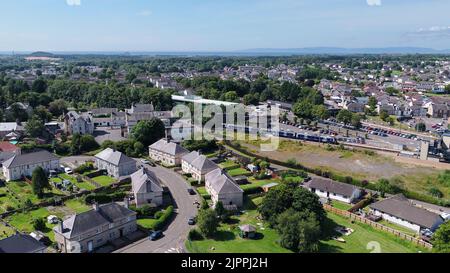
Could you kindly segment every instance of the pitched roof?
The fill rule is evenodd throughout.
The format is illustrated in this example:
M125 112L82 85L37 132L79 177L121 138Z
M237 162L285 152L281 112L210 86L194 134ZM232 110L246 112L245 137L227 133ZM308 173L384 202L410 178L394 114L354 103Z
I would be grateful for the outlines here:
M210 185L213 190L218 194L234 193L239 192L243 193L243 191L226 172L219 168L212 171L207 174L206 173L205 179L206 183Z
M439 215L424 209L414 206L406 197L401 194L399 194L375 203L368 206L371 208L388 214L389 214L410 222L426 228L432 228L437 222L442 220L442 217Z
M45 150L44 150L36 152L25 154L21 154L15 155L11 158L7 160L3 163L3 166L7 168L11 168L24 165L35 164L48 161L59 160L59 158L53 154Z
M181 145L171 142L169 142L165 139L160 139L160 140L149 146L149 148L155 150L171 155L180 155L188 153L189 151L181 146Z
M190 164L196 169L201 171L202 174L205 174L215 169L219 168L217 165L205 156L200 154L199 152L192 152L183 157L183 161L184 160Z
M110 148L108 148L95 155L96 158L106 161L114 165L118 166L124 164L135 162L133 159L118 151L114 150Z
M83 234L86 232L104 225L108 225L117 221L117 220L135 215L136 213L131 210L124 207L116 203L112 203L104 205L100 205L97 210L94 209L80 214L74 215L63 221L64 230L61 233L61 228L59 225L54 228L54 231L59 233L66 237L66 238L70 239Z
M19 149L18 147L6 141L0 141L0 152L13 152Z
M45 250L46 246L29 235L23 234L17 234L2 240L0 240L0 253L33 253Z
M355 190L359 189L359 188L353 185L343 183L324 178L319 177L315 177L309 182L308 186L309 188L313 188L321 190L326 192L330 192L341 195L350 197L353 193Z
M133 192L136 193L142 193L159 192L163 192L163 189L161 185L160 180L156 177L155 173L147 169L143 168L141 168L136 172L131 175L132 187Z

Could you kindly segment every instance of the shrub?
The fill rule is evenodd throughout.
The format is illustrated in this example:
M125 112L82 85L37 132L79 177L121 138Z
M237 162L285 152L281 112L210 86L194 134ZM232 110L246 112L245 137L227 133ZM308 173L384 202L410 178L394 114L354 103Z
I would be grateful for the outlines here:
M192 241L199 240L203 240L203 237L200 232L196 229L192 229L189 231L188 238L188 239Z
M42 231L46 229L46 223L44 219L42 218L37 218L33 220L33 227L35 230Z

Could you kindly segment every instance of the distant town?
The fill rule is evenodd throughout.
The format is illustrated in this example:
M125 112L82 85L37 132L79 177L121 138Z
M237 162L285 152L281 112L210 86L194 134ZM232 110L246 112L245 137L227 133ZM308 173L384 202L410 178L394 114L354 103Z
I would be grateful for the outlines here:
M30 54L0 55L0 253L367 253L372 252L395 253L449 252L450 210L450 56L437 54L369 54L347 55L229 56L68 55L37 52ZM221 135L203 133L202 139L194 139L194 133L209 121L206 113L196 125L194 107L202 110L211 105L224 109L241 105L245 111L245 125L231 123L227 112L218 116ZM279 140L276 150L266 151L259 148L274 138ZM192 117L180 116L172 109L177 106L186 106ZM264 128L251 123L254 118L268 122ZM177 124L186 125L181 133L175 130ZM273 109L279 110L279 116L273 116Z

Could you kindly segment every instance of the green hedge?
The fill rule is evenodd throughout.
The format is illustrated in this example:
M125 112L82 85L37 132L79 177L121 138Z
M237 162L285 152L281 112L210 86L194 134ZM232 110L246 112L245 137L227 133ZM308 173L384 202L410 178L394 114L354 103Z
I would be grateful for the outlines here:
M169 206L164 212L161 216L161 217L156 220L153 227L153 230L159 230L163 228L167 223L170 218L172 217L174 210L173 206Z

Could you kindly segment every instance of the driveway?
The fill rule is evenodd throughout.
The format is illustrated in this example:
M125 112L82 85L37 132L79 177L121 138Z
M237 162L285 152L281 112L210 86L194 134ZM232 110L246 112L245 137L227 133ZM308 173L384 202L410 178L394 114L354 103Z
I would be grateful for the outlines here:
M64 157L60 159L60 163L73 169L83 164L87 161L94 161L94 157L90 156L72 156L68 157Z
M159 179L168 187L174 200L175 217L166 230L164 230L164 237L156 241L151 241L147 238L145 238L116 251L116 253L177 253L184 252L184 243L187 238L188 233L191 228L187 223L189 218L197 215L197 208L193 204L196 199L199 200L198 196L191 195L186 191L189 187L183 177L171 170L159 166L153 167L146 165L145 167L154 172Z

